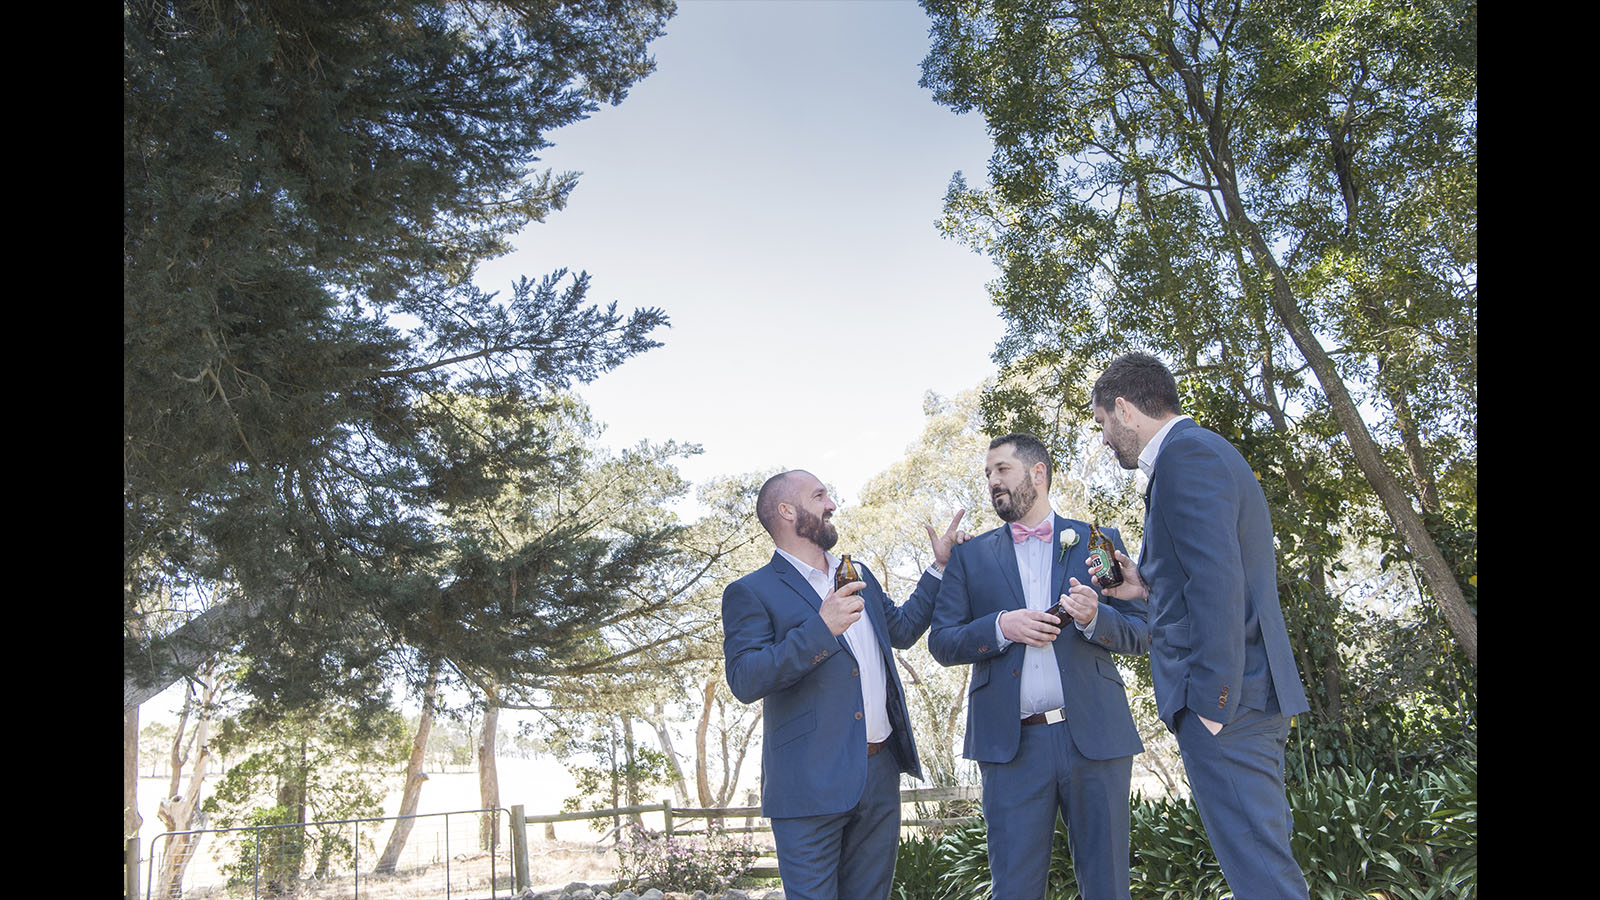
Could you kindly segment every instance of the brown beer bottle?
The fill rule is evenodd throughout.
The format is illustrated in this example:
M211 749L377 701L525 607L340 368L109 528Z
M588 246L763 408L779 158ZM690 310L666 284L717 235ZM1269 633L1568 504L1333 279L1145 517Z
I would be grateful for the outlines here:
M835 579L835 591L852 582L863 581L851 559L851 555L847 553L842 555Z
M1115 587L1122 584L1124 580L1120 564L1116 562L1112 542L1099 531L1097 524L1092 523L1089 541L1090 553L1100 564L1099 587L1102 589Z

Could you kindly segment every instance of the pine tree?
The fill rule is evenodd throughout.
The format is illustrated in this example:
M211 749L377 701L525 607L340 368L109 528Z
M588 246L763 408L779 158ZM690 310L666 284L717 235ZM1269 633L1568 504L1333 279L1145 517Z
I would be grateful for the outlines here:
M124 554L125 708L132 708L221 647L238 647L251 661L244 687L289 706L329 690L370 698L391 668L410 613L440 587L432 579L441 550L429 509L442 497L493 494L505 476L493 455L444 458L438 437L457 420L449 395L532 406L657 344L649 335L668 320L661 310L590 305L588 275L561 271L515 283L507 296L485 293L469 281L478 262L504 251L510 235L563 206L577 176L539 171L535 165L551 131L621 99L654 66L645 49L673 12L672 0L544 0L528 3L124 3ZM197 609L193 585L235 585L237 599ZM166 628L149 616L159 607L178 608L181 625Z

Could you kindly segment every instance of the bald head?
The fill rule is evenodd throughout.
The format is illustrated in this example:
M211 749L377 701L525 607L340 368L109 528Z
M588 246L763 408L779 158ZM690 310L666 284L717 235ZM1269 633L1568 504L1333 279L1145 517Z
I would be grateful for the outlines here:
M797 476L810 474L800 470L792 470L774 475L763 484L759 492L756 507L757 519L769 535L777 536L774 531L779 515L777 506L781 503L795 503L793 496L798 482Z
M793 470L772 477L763 486L757 498L757 517L777 546L790 552L811 550L826 551L834 546L838 538L837 531L830 521L836 506L828 494L826 486L815 476L803 470Z

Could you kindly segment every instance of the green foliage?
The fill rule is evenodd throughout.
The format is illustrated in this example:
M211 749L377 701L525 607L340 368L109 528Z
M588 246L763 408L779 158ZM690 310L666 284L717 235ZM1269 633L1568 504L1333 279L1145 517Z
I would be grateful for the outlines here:
M310 823L381 815L383 794L402 769L409 749L403 719L396 713L361 716L335 706L300 711L263 726L251 713L224 720L213 743L233 761L204 805L215 827L279 826L256 832L235 832L226 837L233 858L223 864L232 885L250 885L260 873L262 884L277 885L272 891L287 890L305 873L322 879L335 869L350 867L357 853L375 853L369 834L357 849L349 825L306 825Z
M405 2L198 4L132 1L124 3L124 596L126 681L154 690L188 671L192 657L237 647L254 663L242 687L291 709L322 696L371 697L406 662L395 654L409 640L437 652L418 611L437 607L439 559L451 542L434 531L433 506L497 493L512 470L547 478L560 471L537 433L514 433L457 457L456 426L473 412L464 397L507 406L535 406L653 346L663 312L591 305L587 272L518 279L505 294L486 294L469 281L478 262L504 252L511 235L564 205L576 176L537 171L550 132L622 97L653 65L645 49L673 12L672 0L557 0L541 4ZM569 574L609 560L586 544L569 558L546 552L524 562ZM478 595L458 609L476 627L487 600ZM224 588L204 620L198 588Z
M1179 900L1199 896L1222 896L1226 891L1226 882L1207 838L1197 809L1188 798L1176 797L1145 798L1134 795L1130 823L1130 844L1134 859L1130 872L1135 897L1165 900Z
M940 836L924 832L908 837L902 837L897 846L897 859L894 879L890 894L891 900L940 900L947 879L940 863Z
M1443 0L1400 8L1345 0L1189 0L1163 5L1134 0L923 0L934 25L922 81L939 103L983 115L996 142L986 187L951 178L941 229L994 260L1000 272L990 296L1010 325L996 352L1002 376L981 402L988 431L1030 428L1055 445L1058 460L1098 438L1083 425L1090 382L1113 356L1134 349L1152 352L1175 369L1184 410L1240 447L1266 493L1279 546L1280 598L1312 709L1300 724L1324 764L1400 767L1453 730L1433 711L1476 706L1476 678L1460 675L1451 635L1476 614L1476 2ZM1451 619L1414 609L1425 588L1390 516L1401 503L1424 511L1425 527L1467 598ZM1349 432L1361 416L1406 498L1380 501L1371 465L1357 462ZM1095 483L1113 520L1138 521L1140 510L1125 475ZM1334 372L1309 374L1312 350L1288 336L1292 306L1327 347ZM1374 610L1412 641L1404 648L1368 617ZM1433 658L1414 672L1389 662L1426 651ZM1360 416L1334 402L1349 393Z
M652 887L662 891L719 893L736 884L755 864L761 853L749 835L737 838L717 831L703 837L670 836L636 829L630 841L618 845L619 862L618 879L640 892Z
M1331 770L1289 787L1288 795L1295 819L1293 850L1310 880L1312 898L1331 900L1383 890L1402 900L1433 900L1440 897L1475 898L1477 879L1476 759L1468 759L1450 767L1402 778L1388 774Z
M581 737L576 737L565 729L559 730L553 742L556 757L564 762L569 773L574 776L577 793L563 800L562 810L568 812L619 807L627 803L629 789L639 796L673 784L673 773L666 753L629 741L625 743L612 718L605 723L592 727ZM594 831L606 831L610 826L606 819L590 819L589 826ZM597 764L587 765L575 760L594 759Z
M1403 777L1381 772L1324 771L1289 786L1288 799L1294 813L1293 852L1307 878L1312 898L1334 900L1386 891L1395 900L1430 900L1477 897L1477 762L1473 752L1444 767ZM1186 798L1146 798L1136 795L1131 799L1131 896L1137 900L1181 900L1224 895L1228 889L1195 806ZM981 821L900 842L894 896L899 900L975 900L990 896L985 825ZM1053 900L1077 900L1080 896L1071 867L1065 826L1058 819L1046 896Z

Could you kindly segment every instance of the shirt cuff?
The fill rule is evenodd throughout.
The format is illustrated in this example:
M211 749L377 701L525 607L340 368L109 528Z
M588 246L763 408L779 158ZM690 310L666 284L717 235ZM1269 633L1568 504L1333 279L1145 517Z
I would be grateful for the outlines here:
M1087 638L1092 639L1094 635L1094 630L1098 620L1098 609L1095 615L1087 625L1078 625L1074 619L1074 623L1080 632Z
M995 628L996 644L997 650L1005 650L1012 642L1004 636L1000 622L1000 617L1003 613L997 614L995 622Z
M941 570L937 569L935 564L930 564L925 571L925 574L929 574L942 581L943 573Z

